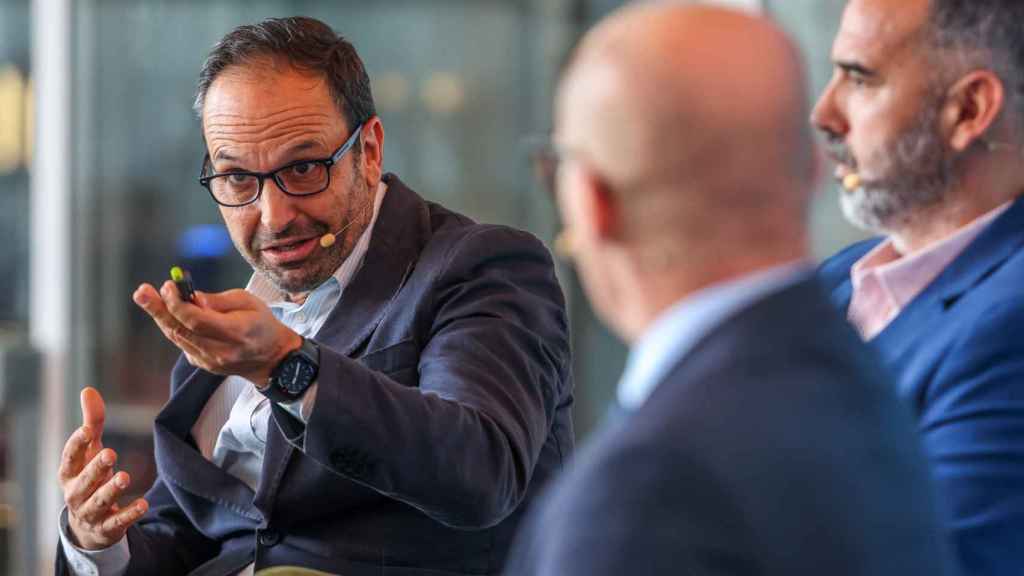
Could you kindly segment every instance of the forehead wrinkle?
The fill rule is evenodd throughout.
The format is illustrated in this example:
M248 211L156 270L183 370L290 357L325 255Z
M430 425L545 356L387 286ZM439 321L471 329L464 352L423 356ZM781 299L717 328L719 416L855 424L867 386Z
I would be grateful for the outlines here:
M220 137L228 138L258 136L258 137L275 138L280 134L301 131L312 133L326 133L329 128L322 123L305 121L290 123L283 122L270 127L252 126L245 124L239 124L227 126L212 126L207 128L207 138L212 139Z
M312 142L318 144L326 151L329 147L327 135L320 131L313 131L296 128L265 138L261 134L254 138L241 140L231 137L238 135L234 134L222 138L212 137L210 143L211 156L216 160L221 153L226 153L240 160L246 160L255 157L258 163L273 164L278 156L293 152L294 146L303 143Z
M272 130L281 125L291 122L323 124L329 124L333 120L338 119L338 115L323 113L319 107L304 107L298 106L262 115L244 114L228 112L216 112L208 114L205 124L209 127L216 126L222 128L249 127Z

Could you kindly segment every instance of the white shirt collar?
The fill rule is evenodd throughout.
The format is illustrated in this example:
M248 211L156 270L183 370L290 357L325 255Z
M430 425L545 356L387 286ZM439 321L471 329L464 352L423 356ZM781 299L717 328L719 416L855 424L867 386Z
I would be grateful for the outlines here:
M761 297L795 283L810 274L812 269L808 262L798 261L777 266L732 280L707 287L675 303L655 320L631 349L624 372L617 389L617 400L624 409L636 409L641 406L671 369L709 332L729 316Z

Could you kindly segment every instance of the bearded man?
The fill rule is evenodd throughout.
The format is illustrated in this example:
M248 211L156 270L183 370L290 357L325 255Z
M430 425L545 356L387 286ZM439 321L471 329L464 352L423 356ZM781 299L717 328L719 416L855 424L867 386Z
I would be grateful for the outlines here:
M157 480L138 501L118 504L132 482L128 471L118 469L116 452L102 445L105 408L99 393L87 388L82 395L83 424L66 443L59 475L66 505L61 515L57 573L72 576L249 576L270 567L295 566L348 576L486 575L498 573L520 517L545 480L556 473L572 449L572 397L567 318L550 255L537 238L506 227L482 224L425 200L383 168L384 127L375 111L368 73L355 48L323 22L305 17L271 19L233 29L213 48L200 74L196 103L207 151L199 181L220 211L233 242L255 273L246 289L186 296L171 283L141 285L132 297L183 355L171 374L170 400L153 422Z
M829 138L844 213L851 222L882 237L853 245L824 263L820 271L834 300L867 341L873 343L897 378L899 393L915 407L919 430L937 485L945 519L966 574L1019 574L1024 543L1024 403L1024 202L1018 201L1024 187L1021 164L1024 117L1024 38L1018 32L1024 17L1024 4L1014 0L853 0L847 5L833 51L835 73L812 114L812 122Z

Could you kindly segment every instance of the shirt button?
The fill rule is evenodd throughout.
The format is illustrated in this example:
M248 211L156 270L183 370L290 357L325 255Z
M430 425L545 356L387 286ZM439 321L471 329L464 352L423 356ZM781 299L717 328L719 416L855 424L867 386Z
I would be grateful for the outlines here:
M260 532L258 540L261 545L265 547L272 547L279 543L281 539L281 536L279 532L272 530L266 530Z

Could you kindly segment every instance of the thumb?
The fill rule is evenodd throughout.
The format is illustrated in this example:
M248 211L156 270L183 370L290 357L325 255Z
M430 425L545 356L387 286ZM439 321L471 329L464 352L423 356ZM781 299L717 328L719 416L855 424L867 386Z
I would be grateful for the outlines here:
M215 293L196 292L197 301L200 307L212 310L221 313L227 313L236 311L251 310L257 306L254 302L259 302L258 299L247 291L240 289L234 289L223 292Z
M91 387L85 387L80 394L80 400L84 425L90 427L94 436L92 441L96 442L100 441L102 437L105 419L105 405L101 395L97 390Z

